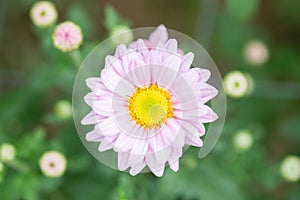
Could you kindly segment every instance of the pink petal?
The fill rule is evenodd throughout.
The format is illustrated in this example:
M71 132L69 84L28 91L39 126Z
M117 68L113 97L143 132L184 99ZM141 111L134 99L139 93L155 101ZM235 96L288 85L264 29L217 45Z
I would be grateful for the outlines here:
M136 47L136 41L131 42L128 46L128 49L135 49Z
M168 37L168 35L167 30L165 26L161 24L162 25L160 25L151 33L149 37L149 41L151 45L151 48L153 48L157 46L157 45L161 43L163 44L167 41Z
M185 72L189 70L192 64L194 58L194 54L192 52L188 52L187 54L183 56L183 60L180 66L180 72Z
M132 83L125 79L121 79L117 87L115 88L114 93L114 94L119 96L121 99L119 100L124 100L125 102L125 99L129 98L135 90L136 88Z
M198 75L199 80L198 81L202 82L206 82L210 77L211 76L211 72L209 70L201 68L195 67L197 68L190 69L197 72L199 76Z
M189 70L186 72L182 74L183 78L187 81L192 88L195 88L196 84L197 85L199 77L198 73L191 69L192 70Z
M197 123L198 136L200 137L204 135L205 133L205 126L201 123Z
M177 172L179 168L179 160L178 159L170 162L169 161L169 165L171 169L175 172Z
M175 81L176 81L178 74L172 69L166 66L156 65L154 65L150 67L151 81L152 83L156 83L161 87L168 89L173 86Z
M143 56L139 53L133 50L130 51L129 51L121 58L122 60L122 65L125 71L125 73L127 73L138 67L144 66L145 64Z
M195 93L197 97L198 101L199 101L203 104L207 102L213 98L218 94L218 90L212 86L208 84L204 83L200 84L199 84L195 90Z
M103 83L109 91L114 92L116 88L120 81L121 79L122 81L122 77L117 74L116 73L112 68L108 68L103 70L102 69L102 73L101 75Z
M98 149L101 153L102 152L106 151L112 148L113 147L112 143L107 140L108 139L103 139L99 146L98 145Z
M131 147L132 148L134 141L134 139L127 135L123 133L121 133L117 139L115 143L115 145L114 150L118 152L130 152Z
M170 118L162 129L160 134L161 134L165 145L168 146L173 143L173 142L177 136L178 133L180 132L181 128L180 126L174 118Z
M136 43L136 46L135 47L137 52L141 54L143 57L147 57L147 56L149 53L148 47L147 47L142 39L138 39Z
M162 63L162 51L159 49L153 49L151 50L150 50L147 60L147 64L156 65L161 65Z
M168 162L170 166L170 167L174 172L178 171L179 167L179 159L182 155L182 147L178 148L174 148L174 146L171 151L171 152Z
M120 133L120 130L116 124L116 123L113 116L112 116L108 118L101 123L100 122L99 127L102 133L105 137L114 136Z
M105 119L104 117L99 115L93 111L91 111L81 120L81 124L86 125L92 124L96 124L101 122Z
M149 144L154 153L157 152L161 151L165 146L163 141L163 137L162 134L157 134L157 135L149 139Z
M179 70L180 64L181 66L182 57L178 54L172 54L172 55L167 57L165 61L163 63L164 66L169 67L175 71L178 72Z
M171 150L171 154L170 155L168 163L169 162L173 162L171 161L178 160L182 155L182 147L175 147L173 146Z
M180 130L176 137L171 145L172 145L173 148L177 148L181 149L184 145L184 141L185 135L183 130Z
M93 92L89 92L91 93L86 94L84 98L84 101L91 107L93 107L95 101L99 100L99 97L94 94L96 93Z
M146 66L138 68L135 70L131 72L133 73L128 74L128 79L131 79L133 83L136 87L142 87L147 86L151 83L150 76L150 72L149 74L150 68L149 70L150 66Z
M141 162L142 162L145 157L145 155L141 154L130 154L129 161L128 161L130 166L134 166L140 163Z
M166 49L170 51L175 53L176 54L177 54L177 50L178 46L177 41L176 39L169 39L166 43L165 45Z
M139 164L132 166L129 172L132 176L134 176L142 171L143 169L146 165L145 161L140 162Z
M112 112L113 112L112 103L112 97L104 97L99 100L95 100L92 105L89 105L92 107L93 111L94 111L98 114L102 116L107 116L105 117L111 116Z
M89 141L93 141L97 142L102 141L103 137L103 136L97 128L94 128L94 129L86 134L86 140Z
M101 85L101 80L100 78L92 77L91 78L87 78L86 81L87 86L93 91L100 85Z
M129 158L130 154L128 153L122 152L118 152L118 166L119 170L123 171L127 169L129 166Z
M146 139L142 138L136 138L132 148L131 151L132 154L143 155L145 155L148 149L148 141Z
M185 143L192 146L198 147L202 147L203 145L203 141L199 138L194 138L190 137L190 135L185 138Z
M160 177L162 176L164 171L165 165L165 163L161 163L157 162L155 154L150 154L146 155L146 163L152 172L153 173L157 176Z
M205 105L204 106L206 109L206 114L200 116L200 122L203 123L207 123L215 121L217 118L218 120L218 117L216 113L209 107Z
M131 137L138 138L142 137L144 133L145 129L140 127L133 121L131 119L128 113L128 110L123 108L120 108L120 111L119 111L114 114L118 127L120 127L122 133L126 134Z
M191 123L185 122L182 123L182 128L183 128L186 134L185 135L185 143L193 146L201 147L203 144L202 140L199 138L198 133L198 132L195 126L194 127Z
M113 93L117 94L120 96L126 96L130 94L134 89L134 87L128 80L124 79L124 75L120 74L122 75L117 74L113 69L114 68L109 68L102 71L102 75L103 83L107 89ZM128 73L126 68L126 72L121 72L124 73Z
M171 87L168 89L173 92L172 93L176 95L176 96L180 102L181 106L183 110L187 110L191 109L191 107L196 105L197 103L196 94L194 93L198 92L195 90L198 88L192 88L183 77L178 77L173 83Z
M165 148L158 152L155 152L155 157L157 162L160 163L164 163L168 161L171 151L171 150L170 146L166 146Z
M106 55L105 62L105 67L108 68L112 68L115 72L116 73L120 76L121 76L121 77L125 75L125 72L122 65L120 60L117 58L113 56L109 55L107 57Z
M115 56L119 58L120 57L124 55L125 52L126 54L127 47L126 49L126 45L122 44L120 44L116 49Z

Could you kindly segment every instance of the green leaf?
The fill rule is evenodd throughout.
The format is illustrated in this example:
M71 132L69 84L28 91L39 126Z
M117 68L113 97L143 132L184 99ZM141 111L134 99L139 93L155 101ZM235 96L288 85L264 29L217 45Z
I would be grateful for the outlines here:
M67 19L72 21L81 27L82 31L83 31L84 37L88 37L92 34L93 30L93 25L86 8L84 8L82 4L76 3L78 4L73 4L69 9L67 13Z
M167 169L164 176L159 182L158 187L161 193L165 198L163 199L176 199L182 197L185 199L221 200L226 199L244 199L243 194L241 194L241 189L235 179L222 170L225 170L214 163L206 159L201 161L199 168L194 170L186 169L180 169L176 174ZM171 183L177 183L175 184L169 184Z
M32 159L37 159L44 150L45 148L45 134L46 136L45 130L41 128L37 128L30 134L25 134L22 139L20 139L19 143L17 146L18 150L18 154L21 158Z
M104 24L106 29L110 32L112 31L115 26L121 25L125 25L130 26L130 22L127 20L122 19L119 15L115 9L115 8L110 5L107 5L105 8L104 13L105 11L105 20Z
M0 198L2 199L17 200L21 199L28 200L38 200L39 198L38 190L39 184L39 179L36 175L32 173L26 174L19 174L15 173L10 175L11 176L5 180L7 180L4 185L1 185L0 190Z

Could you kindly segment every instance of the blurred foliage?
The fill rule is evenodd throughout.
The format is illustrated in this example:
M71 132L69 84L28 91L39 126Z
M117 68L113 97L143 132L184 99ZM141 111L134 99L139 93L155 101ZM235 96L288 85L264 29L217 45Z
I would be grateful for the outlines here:
M300 195L300 183L288 183L280 175L279 169L280 161L288 154L299 155L300 107L300 82L299 35L300 14L298 10L299 1L226 0L219 3L218 11L214 25L211 48L212 55L223 74L232 70L246 71L254 77L256 88L251 96L236 100L228 99L228 109L227 120L221 138L211 154L202 160L198 159L196 148L190 148L181 159L179 172L175 173L167 169L163 178L157 178L150 174L140 174L135 177L109 168L95 160L85 149L77 135L72 119L61 119L54 114L55 103L63 99L71 102L73 82L77 71L69 55L60 52L52 46L51 36L53 29L38 29L28 22L24 31L30 30L39 47L34 47L40 56L37 60L34 50L25 64L20 62L16 73L10 73L11 67L7 65L9 58L1 60L0 99L0 143L8 142L16 146L17 159L11 163L4 163L4 169L0 174L0 200L14 200L23 199L27 200L50 199L61 200L70 199L74 200L91 199L143 199L192 199L209 200L228 199L298 200ZM105 39L106 35L98 36L96 40L89 40L96 35L97 26L105 27L108 33L116 26L122 24L130 26L135 23L126 20L112 5L107 5L104 10L104 19L92 19L91 15L82 2L70 2L65 4L55 1L65 20L71 20L81 25L85 39L84 44L80 50L83 58L101 41ZM45 151L53 149L62 152L67 156L68 166L65 176L54 179L45 177L41 172L38 165L39 158ZM245 61L243 53L245 44L251 39L259 39L265 42L270 52L270 60L260 67L254 67ZM245 152L239 152L232 143L235 132L240 129L249 129L253 134L254 145ZM27 16L32 2L22 1L16 7L15 12ZM18 47L1 46L2 51L7 50ZM1 20L1 32L8 34ZM283 30L274 28L274 20L276 26L286 28ZM198 22L191 18L194 27ZM192 1L188 1L190 8L194 5ZM165 4L160 4L165 13ZM19 55L9 55L17 59ZM29 44L28 51L33 48ZM164 24L164 18L159 22ZM296 39L292 36L296 33ZM179 4L176 0L174 5Z

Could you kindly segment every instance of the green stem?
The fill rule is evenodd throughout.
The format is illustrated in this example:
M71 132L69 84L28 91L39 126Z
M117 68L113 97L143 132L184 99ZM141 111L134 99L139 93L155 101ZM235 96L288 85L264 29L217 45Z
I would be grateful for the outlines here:
M5 162L5 164L11 168L16 170L22 173L26 173L27 172L30 170L30 167L24 162L20 160L16 159L13 160L8 162Z
M81 58L81 54L79 50L75 50L70 52L70 56L76 68L79 69L81 65L82 60Z

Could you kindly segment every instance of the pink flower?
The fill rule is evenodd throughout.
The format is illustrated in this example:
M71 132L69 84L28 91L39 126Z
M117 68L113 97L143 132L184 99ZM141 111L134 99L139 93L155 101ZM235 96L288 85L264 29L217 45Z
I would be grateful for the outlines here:
M190 52L184 55L178 53L177 40L169 39L165 28L162 24L151 34L148 40L139 39L128 48L123 44L118 46L114 56L108 55L106 58L105 67L101 73L101 77L90 78L86 80L87 85L92 91L85 96L85 101L93 110L83 118L81 123L85 125L92 124L95 128L85 136L88 141L100 142L98 149L101 152L111 149L118 153L118 168L123 171L129 168L130 175L135 175L139 173L147 166L157 176L162 176L167 162L173 171L177 171L179 167L179 159L182 155L182 150L185 144L200 147L204 144L200 137L206 133L203 123L214 122L218 116L205 103L217 95L218 91L206 82L210 76L210 70L198 68L190 68L195 54Z
M55 47L64 52L68 52L77 49L82 43L83 37L81 29L79 26L72 22L67 21L60 24L56 27L54 32L53 35L53 42Z

